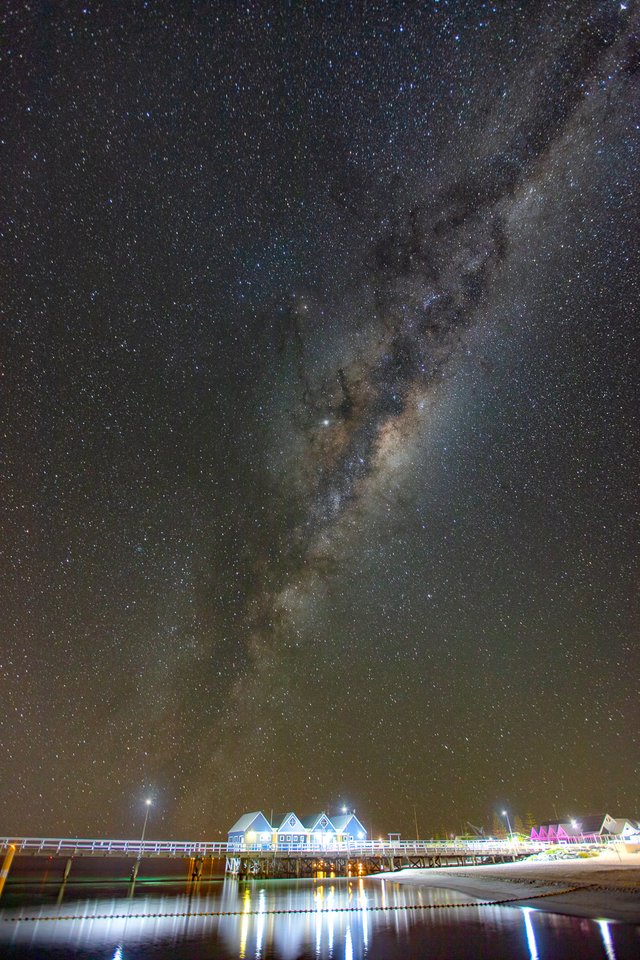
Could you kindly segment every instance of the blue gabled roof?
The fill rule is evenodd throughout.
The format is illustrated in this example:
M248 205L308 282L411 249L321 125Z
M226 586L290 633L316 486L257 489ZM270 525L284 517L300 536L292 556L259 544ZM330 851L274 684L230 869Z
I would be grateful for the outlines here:
M258 811L244 814L238 820L228 831L229 834L234 833L244 833L248 830L258 817L263 817L269 828L270 826L269 822L262 812Z
M306 830L313 830L324 817L327 822L327 826L335 830L334 824L325 812L322 812L302 818L301 821ZM321 829L327 829L326 826Z
M289 811L288 813L282 814L274 815L272 825L274 830L280 832L284 830L295 832L304 827L303 823L293 811ZM291 826L288 821L292 818L294 818L295 824Z
M361 833L366 837L367 833L366 829L353 812L332 817L332 822L338 833L344 833L348 827L353 827L352 832Z

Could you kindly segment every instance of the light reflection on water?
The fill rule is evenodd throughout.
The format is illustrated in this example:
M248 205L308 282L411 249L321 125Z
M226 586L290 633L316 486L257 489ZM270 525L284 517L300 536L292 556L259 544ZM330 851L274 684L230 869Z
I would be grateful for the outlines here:
M631 932L627 936L630 952L614 943L611 924L542 913L531 908L476 906L474 900L457 892L399 884L388 880L256 881L246 884L230 881L190 886L188 893L76 900L57 905L30 906L4 911L2 918L71 916L75 919L0 922L0 955L5 944L11 956L47 957L48 951L65 950L69 956L85 956L97 960L139 960L169 956L174 960L204 960L236 957L242 960L382 960L403 960L405 956L437 958L479 957L497 960L549 960L574 956L623 960L640 955L640 940ZM415 905L442 904L434 909L406 909Z
M527 943L531 960L539 960L539 955L531 918L532 908L523 908L523 912L525 927Z
M616 960L616 956L614 948L608 921L602 920L597 921L599 927L606 954L607 960Z

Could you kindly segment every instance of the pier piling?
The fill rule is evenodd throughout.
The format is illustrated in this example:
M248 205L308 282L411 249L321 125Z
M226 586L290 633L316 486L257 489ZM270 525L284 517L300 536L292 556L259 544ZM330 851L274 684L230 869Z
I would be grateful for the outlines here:
M11 843L8 846L0 871L0 896L1 896L10 870L12 862L16 852L16 848L15 844Z

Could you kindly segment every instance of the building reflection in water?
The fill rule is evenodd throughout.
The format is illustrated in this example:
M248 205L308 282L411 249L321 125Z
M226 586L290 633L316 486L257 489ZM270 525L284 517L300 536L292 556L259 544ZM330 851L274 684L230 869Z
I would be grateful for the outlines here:
M176 960L187 960L195 955L261 960L274 955L284 960L302 957L318 960L364 960L376 950L376 938L384 935L389 957L402 960L416 946L435 950L453 941L463 947L469 935L490 938L496 957L527 956L532 960L541 960L535 933L550 929L569 957L605 950L606 960L617 960L609 924L541 913L530 908L490 906L478 908L473 900L453 891L356 878L348 880L223 882L204 886L181 895L145 896L138 899L95 899L4 911L4 918L23 913L42 917L73 914L77 919L54 922L21 922L0 924L0 955L5 942L43 948L43 958L49 950L98 952L115 960L129 960L130 949L143 958L145 946L155 949L164 944ZM435 910L403 909L417 905L466 903L467 898L470 906Z
M389 882L367 883L360 877L346 883L322 880L309 885L303 883L287 888L278 882L272 885L248 884L240 893L243 909L241 916L221 917L216 928L230 951L237 950L241 960L260 960L271 952L285 960L290 960L302 956L351 960L363 960L368 954L376 929L383 927L394 932L399 940L404 940L411 928L426 919L426 915L419 911L402 909L417 903L428 903L431 898L438 903L466 900L462 895L443 890L431 891L429 895L416 888ZM220 907L221 912L237 909L239 891L237 881L228 881L224 886ZM292 912L275 915L274 910Z

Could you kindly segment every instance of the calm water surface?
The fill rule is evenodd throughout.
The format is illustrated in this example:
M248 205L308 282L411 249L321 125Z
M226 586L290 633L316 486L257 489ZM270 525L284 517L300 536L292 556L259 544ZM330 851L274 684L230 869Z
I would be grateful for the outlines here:
M445 890L421 889L388 881L335 879L287 881L211 881L189 886L139 883L131 896L127 887L67 884L61 892L52 885L7 887L0 916L0 957L14 960L18 958L100 960L227 960L234 957L243 960L397 960L477 960L637 960L640 956L640 928L624 924L567 917L519 907L480 907L462 894Z

